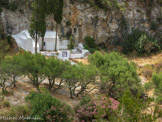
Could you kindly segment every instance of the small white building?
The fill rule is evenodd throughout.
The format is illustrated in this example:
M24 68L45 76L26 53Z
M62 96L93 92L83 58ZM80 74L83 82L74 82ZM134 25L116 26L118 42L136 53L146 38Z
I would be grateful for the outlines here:
M12 35L12 36L16 41L16 42L18 45L20 47L26 51L31 51L29 52L35 53L35 41L30 35L28 31L29 30L24 30L19 33L15 35ZM44 41L43 46L44 44L44 50L49 51L54 51L55 49L56 33L57 32L50 31L46 31L45 38L44 36ZM68 49L68 45L69 41L68 40L64 40L60 41L59 37L57 35L57 50ZM41 49L42 51L42 39L40 38L38 38L37 50L39 53Z

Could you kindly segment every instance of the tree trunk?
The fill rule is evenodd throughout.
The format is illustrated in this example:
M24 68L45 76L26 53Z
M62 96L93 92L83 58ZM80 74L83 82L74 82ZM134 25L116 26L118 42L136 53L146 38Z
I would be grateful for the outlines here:
M73 99L73 93L71 88L69 89L70 91L70 98Z
M44 37L42 37L42 52L44 49Z
M58 24L56 24L56 34L55 47L55 51L57 51L57 32Z
M5 87L2 87L2 92L4 95L5 91Z
M36 31L36 35L35 44L35 55L37 52L37 38L38 40L37 35L38 35Z
M13 76L13 86L16 87L16 76Z
M36 77L36 87L39 92L39 84L38 77Z

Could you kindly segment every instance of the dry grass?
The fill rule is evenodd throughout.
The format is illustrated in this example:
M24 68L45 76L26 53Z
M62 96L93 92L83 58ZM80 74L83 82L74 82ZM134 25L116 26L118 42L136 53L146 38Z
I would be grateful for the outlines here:
M158 54L145 57L141 57L129 58L129 60L135 63L139 66L143 65L142 66L149 64L147 65L154 65L158 62L162 62L162 52Z
M78 63L82 63L88 65L89 64L88 59L71 59L73 62Z

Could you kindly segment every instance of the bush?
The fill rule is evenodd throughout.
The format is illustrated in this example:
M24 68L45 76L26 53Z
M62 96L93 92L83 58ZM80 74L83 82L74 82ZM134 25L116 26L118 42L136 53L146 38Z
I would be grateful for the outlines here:
M9 3L7 8L12 11L16 11L18 7L17 3L15 2L11 2Z
M149 83L145 83L144 87L146 91L150 90L154 88L154 86L153 82L147 82Z
M79 104L75 107L76 116L80 119L78 120L87 121L92 121L92 119L94 119L97 114L97 108L92 100L92 98L88 96L84 97L83 97Z
M74 41L71 35L70 37L70 44L68 44L68 49L74 49Z
M118 120L116 121L125 121L127 122L132 121L136 122L140 121L145 122L147 121L151 122L156 120L159 114L159 113L155 111L151 111L153 112L149 114L143 111L148 107L149 103L150 105L151 100L144 101L141 99L139 94L135 97L132 96L130 91L127 89L126 89L122 97L119 101L120 101L120 105L119 108L121 112L122 110L122 114L117 114L117 118L113 118L116 119ZM150 115L153 113L154 113L154 115Z
M101 82L102 82L101 86L101 90L108 93L108 96L115 98L120 98L124 92L125 88L129 88L132 93L132 95L136 95L137 91L143 92L140 84L140 80L138 76L136 71L136 67L134 63L130 62L118 53L117 52L113 52L108 54L102 54L99 52L95 52L94 54L89 57L89 61L98 68L100 72Z
M155 86L155 94L157 97L156 101L158 102L156 103L162 104L162 98L161 100L162 94L162 72L161 72L157 74L153 74L152 80Z
M96 43L95 45L96 40L94 38L87 36L84 38L85 45L84 43L84 48L88 50L92 53L93 53L98 50L97 47Z
M104 96L97 96L97 97L93 99L90 97L87 96L83 98L82 99L79 104L80 105L77 105L75 109L77 117L81 120L87 121L91 121L96 118L99 119L107 118L108 121L109 119L109 117L113 115L113 111L119 110L118 109L119 102L115 100L112 98L108 98Z
M142 72L145 77L149 79L150 78L152 77L153 69L154 68L150 65L146 65L142 68Z
M97 47L95 43L97 41L93 38L88 36L87 35L84 39L86 45L90 48L96 48Z
M128 54L129 52L133 52L135 50L137 51L138 55L141 55L153 53L159 51L160 51L160 45L159 47L160 42L161 41L159 41L153 37L148 35L146 32L136 29L132 32L133 33L127 35L125 41L123 41L124 53Z
M57 121L55 122L60 121L67 122L72 120L73 118L72 116L73 112L70 106L66 105L66 104L61 102L55 98L50 95L51 94L39 93L31 92L26 98L26 100L30 101L31 116L37 117L41 119L41 121ZM39 119L38 121L40 121Z

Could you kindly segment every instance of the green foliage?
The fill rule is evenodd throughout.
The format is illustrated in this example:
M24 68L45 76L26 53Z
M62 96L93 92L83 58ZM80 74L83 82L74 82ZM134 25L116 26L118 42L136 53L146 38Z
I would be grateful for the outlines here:
M82 100L80 102L75 108L76 116L80 119L78 120L84 121L82 120L87 121L92 121L94 119L98 119L96 120L101 121L103 119L108 120L106 121L110 120L110 116L111 118L114 114L114 113L118 111L119 102L116 100L112 98L109 98L105 96L101 95L102 96L97 96L92 98L92 97L87 96L82 98Z
M10 47L7 41L5 40L0 40L0 63L2 59L3 59L7 52L9 52L9 47Z
M159 113L155 110L154 112L153 110L154 115L148 114L142 111L146 109L146 108L150 102L148 101L142 101L144 100L140 99L140 95L138 95L135 97L132 96L130 91L127 89L126 89L121 99L120 100L120 111L122 111L122 115L118 114L118 117L113 119L117 119L117 121L127 121L125 122L134 121L150 121L148 122L154 121L159 117Z
M13 1L9 2L9 0L1 0L0 3L0 7L2 7L8 9L12 11L16 11L18 7L18 3L17 5L16 1ZM2 12L2 9L1 10Z
M96 48L96 43L95 45L96 40L94 38L87 36L84 38L85 44L88 44L86 45L90 48Z
M17 3L14 1L12 2L10 2L7 7L7 9L11 10L12 11L16 11L18 7Z
M132 94L132 95L136 95L137 91L142 91L139 78L136 71L136 67L134 63L130 62L118 53L117 52L113 52L108 54L102 54L99 52L95 52L94 54L89 57L89 61L94 65L100 70L100 75L102 84L101 85L101 89L106 90L106 91L110 97L116 98L120 98L124 92L125 88L129 88Z
M67 27L71 25L71 22L69 21L67 21L66 24Z
M43 121L60 121L60 120L64 122L69 121L72 119L72 115L73 111L72 111L71 107L65 104L60 102L60 101L53 97L49 94L39 93L35 93L33 92L29 94L26 99L30 102L31 114L31 116L37 117L41 119L42 122ZM40 121L40 120L36 120L39 121Z
M17 77L21 75L21 72L20 68L21 70L21 65L19 65L19 61L18 59L14 57L15 58L9 57L7 57L1 62L0 67L0 87L2 87L2 91L3 93L6 92L7 88L9 87L16 86L17 78Z
M156 101L158 102L156 103L162 104L162 72L161 72L157 74L155 74L153 75L152 80L155 86L155 94L157 97Z
M132 33L127 35L125 41L123 42L124 52L125 54L126 52L126 54L135 50L136 52L137 50L138 55L141 55L148 54L156 52L160 50L160 45L159 47L160 41L157 40L151 36L149 36L146 32L138 30L139 29L135 29Z
M34 55L30 53L26 53L25 51L25 53L18 55L18 59L19 58L22 60L20 61L23 71L24 69L24 75L25 73L32 82L34 86L36 86L37 89L39 89L39 86L41 82L45 79L45 77L43 73L44 65L45 67L46 60L45 56L44 56L40 54L36 54Z
M34 0L32 3L32 14L30 27L29 32L32 38L35 38L35 53L37 53L37 49L38 35L42 37L42 41L43 40L45 35L46 29L46 24L45 20L46 14L46 9L47 1L45 0Z
M157 27L158 27L158 23L157 23L153 21L152 23L151 21L151 25L150 29L154 31L156 31Z
M85 45L84 43L84 48L87 49L92 53L93 53L98 50L97 47L96 43L95 45L96 40L94 38L87 36L84 38Z
M70 44L68 44L68 49L74 49L74 41L71 35L70 37Z
M1 0L0 2L0 6L5 7L3 8L7 8L9 4L9 0Z
M146 85L144 87L146 91L153 89L154 85L153 82L149 82L144 84Z
M77 98L80 94L84 93L87 88L89 84L94 83L96 79L95 78L97 74L97 72L98 72L96 67L92 65L87 65L80 64L76 65L70 65L66 67L68 68L64 71L63 76L64 80L65 78L65 85L66 85L70 92L70 96L72 99L75 95ZM80 90L76 90L76 88L77 88L80 87Z
M45 66L43 70L43 72L46 78L47 76L49 83L49 89L50 91L53 87L54 84L56 86L56 80L57 78L57 83L59 83L58 87L54 87L56 88L53 90L55 90L61 87L61 86L63 82L63 75L62 77L64 70L65 72L66 68L69 64L69 62L63 62L58 59L57 59L53 57L51 58L50 58L47 60L46 61Z

